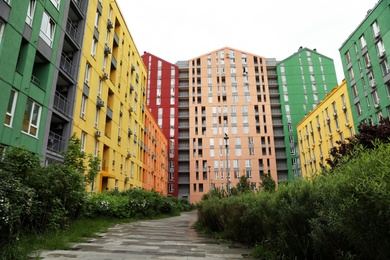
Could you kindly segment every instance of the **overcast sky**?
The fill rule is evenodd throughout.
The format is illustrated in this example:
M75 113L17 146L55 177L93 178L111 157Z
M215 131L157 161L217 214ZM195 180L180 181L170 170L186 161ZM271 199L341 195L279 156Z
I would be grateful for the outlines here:
M333 59L335 63L339 84L344 77L341 66L341 61L338 49L347 38L363 20L368 10L374 7L378 0L246 0L237 1L229 0L200 0L196 1L176 0L146 0L142 1L124 0L116 0L140 54L147 51L169 62L174 63L179 60L187 60L226 46L269 58L284 59L296 52L300 46L312 49L316 48L318 52Z

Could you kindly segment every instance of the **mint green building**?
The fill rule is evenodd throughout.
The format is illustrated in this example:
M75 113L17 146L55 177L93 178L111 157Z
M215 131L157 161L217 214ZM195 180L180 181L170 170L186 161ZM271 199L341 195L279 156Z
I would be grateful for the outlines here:
M346 40L342 45L339 50L342 61L343 69L345 75L348 88L348 94L352 104L350 104L354 119L356 129L361 122L374 123L378 123L381 117L390 117L390 69L389 65L390 41L390 0L380 0L372 9L368 10L367 15L350 36Z
M297 124L326 97L327 93L331 92L333 88L338 86L336 74L333 60L319 53L315 50L300 47L297 52L285 59L277 63L277 72L281 106L284 137L286 165L278 165L278 172L279 180L284 179L292 180L295 177L301 177L301 168L299 160L298 139L296 129ZM280 167L287 168L287 176L280 176ZM281 158L276 158L280 161Z
M87 0L49 0L45 1L31 0L0 0L0 122L0 147L13 146L19 146L24 147L30 151L43 156L45 163L55 160L62 160L60 153L67 148L67 142L71 136L73 111L78 70L78 63L80 59L82 42L82 34L85 22Z
M55 62L57 58L57 47L59 43L60 29L63 16L65 1L32 1L0 0L0 88L1 92L0 99L0 119L2 123L0 127L0 145L5 146L22 146L35 153L41 154L43 141L45 133L46 118L51 94L53 76L55 69Z

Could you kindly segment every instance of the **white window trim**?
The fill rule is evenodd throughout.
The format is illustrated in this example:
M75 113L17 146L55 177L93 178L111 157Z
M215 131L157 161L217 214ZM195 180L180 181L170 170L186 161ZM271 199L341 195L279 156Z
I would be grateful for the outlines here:
M56 24L54 20L52 19L50 15L45 12L44 11L40 31L40 36L51 48L53 43L56 28ZM47 16L47 22L48 24L43 28L45 20L44 17ZM46 30L43 30L44 29Z
M80 112L80 116L82 119L86 119L85 118L87 103L87 97L84 95L82 95L82 98Z
M4 21L0 19L0 43L1 45L4 29L5 25Z
M26 23L31 26L32 26L33 20L34 15L36 6L36 0L30 0L29 2L26 18Z
M32 105L29 118L28 128L28 132L22 131L22 132L34 137L37 137L39 132L39 128L40 120L41 116L42 108L40 105L35 102L31 100L30 100L32 103ZM36 124L33 124L32 122L34 118L33 119L33 115L35 108L36 107L38 107L39 108L37 117L37 121ZM36 135L31 134L31 127L35 127L36 129ZM27 103L26 104L27 106Z
M50 0L57 10L58 8L59 10L60 4L60 0Z
M11 90L11 92L14 92L14 96L12 101L12 105L10 113L8 112L6 112L6 116L9 116L10 117L10 121L9 124L5 124L7 123L3 124L9 127L12 127L14 116L16 105L18 93L16 90Z

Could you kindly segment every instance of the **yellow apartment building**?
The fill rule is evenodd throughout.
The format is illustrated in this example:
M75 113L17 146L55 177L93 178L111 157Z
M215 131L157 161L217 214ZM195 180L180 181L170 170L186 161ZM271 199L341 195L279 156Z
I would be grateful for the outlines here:
M89 0L87 19L81 56L80 68L76 97L73 132L81 139L82 149L88 154L92 154L101 158L100 172L96 178L92 188L96 192L115 189L122 190L132 187L143 187L143 166L145 103L145 85L147 73L141 58L115 0L109 1Z
M143 174L143 188L149 190L153 190L163 195L167 195L168 179L168 140L165 136L152 115L148 108L145 111L145 123L144 140L145 148L143 152L143 159L144 163Z
M309 177L317 172L321 171L321 167L326 166L327 165L326 160L329 156L329 150L335 146L337 146L336 141L343 140L346 138L351 137L354 133L354 126L350 103L348 97L347 87L345 78L340 85L332 90L321 103L304 118L297 126L297 130L298 134L302 177Z

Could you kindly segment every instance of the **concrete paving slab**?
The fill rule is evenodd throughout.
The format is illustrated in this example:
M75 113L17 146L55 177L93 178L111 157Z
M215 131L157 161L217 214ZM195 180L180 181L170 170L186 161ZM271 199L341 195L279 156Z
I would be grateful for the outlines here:
M223 243L204 234L198 234L192 226L195 222L197 217L196 211L182 213L180 216L157 220L139 221L130 223L118 224L111 228L105 233L101 233L98 238L88 240L88 242L74 244L71 250L66 250L44 251L40 253L40 258L46 260L69 260L73 259L88 260L162 260L196 260L200 259L217 260L225 259L229 260L242 259L254 259L250 257L250 249L240 245Z

